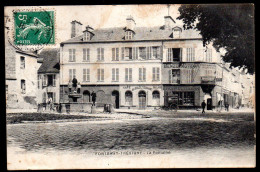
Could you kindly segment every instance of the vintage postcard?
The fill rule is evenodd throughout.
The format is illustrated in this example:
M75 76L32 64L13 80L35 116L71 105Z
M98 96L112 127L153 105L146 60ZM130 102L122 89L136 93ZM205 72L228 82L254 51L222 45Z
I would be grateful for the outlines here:
M188 5L160 4L162 5L113 5L57 6L8 6L4 7L5 41L5 71L7 138L7 170L44 169L79 169L158 168L256 167L255 96L254 39L254 4Z

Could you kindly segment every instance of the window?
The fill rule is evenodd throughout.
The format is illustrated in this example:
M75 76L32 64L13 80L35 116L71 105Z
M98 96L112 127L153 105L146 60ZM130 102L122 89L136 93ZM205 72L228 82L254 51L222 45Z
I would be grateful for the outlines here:
M104 81L104 69L97 69L97 77L99 82Z
M206 52L206 61L208 62L212 62L212 49L207 49Z
M88 48L86 49L85 47L83 50L83 61L90 61L90 49Z
M167 51L167 61L170 62L176 61L180 61L181 55L181 49L179 48L168 48Z
M173 31L173 38L180 38L181 30L180 28L174 28Z
M153 99L160 99L160 95L159 91L153 91L152 96Z
M153 81L160 81L160 68L158 67L153 67Z
M160 47L152 47L152 58L155 59L159 59L160 57Z
M146 59L146 47L139 47L139 57L143 58L141 59Z
M193 48L187 48L187 61L191 62L195 60L195 49Z
M112 68L112 81L119 81L119 68Z
M171 97L172 101L172 103L175 103L179 105L194 105L194 92L173 92L173 96Z
M193 74L192 69L186 69L186 75L182 77L185 77L187 82L188 83L192 83L193 81Z
M24 94L26 93L26 85L25 80L21 80L21 93Z
M97 48L97 60L100 61L104 61L104 48Z
M169 82L173 84L179 84L180 82L180 70L178 69L173 69L169 71Z
M53 103L56 103L56 94L57 93L53 92Z
M37 79L37 85L38 89L40 89L40 85L41 75L38 74Z
M122 47L121 50L121 57L123 61L124 59L124 47Z
M73 78L76 78L76 69L69 69L69 78L71 82Z
M91 34L88 32L84 32L83 39L85 41L87 41L91 39Z
M21 66L20 67L21 69L25 69L25 57L21 56L20 58L20 62Z
M147 59L151 59L152 55L151 57L152 54L151 49L152 51L152 47L147 47Z
M131 91L126 91L125 94L125 102L126 106L132 106L132 101L133 103L132 96L133 98L132 93Z
M132 80L132 68L125 68L125 81L127 82L131 82Z
M90 69L83 69L83 82L89 82L90 80Z
M132 54L132 48L128 47L126 48L125 49L125 59L128 60L132 60L133 59Z
M125 39L127 40L131 40L133 37L133 32L131 31L126 31Z
M139 68L139 81L143 82L146 81L146 68Z
M76 61L75 56L75 51L77 50L73 49L69 49L69 61L71 62L75 62Z
M185 105L194 105L194 92L184 92L183 103Z
M112 48L112 61L119 61L119 48Z
M133 59L138 59L138 47L133 47L132 50L133 48L133 53L132 56L133 54Z
M55 88L56 84L56 75L55 74L53 75L44 75L43 78L43 86L54 86ZM38 84L40 84L39 82Z

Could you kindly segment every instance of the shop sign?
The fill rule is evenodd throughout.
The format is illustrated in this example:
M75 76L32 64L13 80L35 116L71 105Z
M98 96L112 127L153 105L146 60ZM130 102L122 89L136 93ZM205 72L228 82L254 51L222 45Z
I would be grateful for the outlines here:
M169 64L164 64L164 68L179 68L179 63L171 63Z
M196 86L198 87L183 86L176 86L178 87L174 86L169 86L171 87L165 87L165 90L169 90L180 91L191 91L200 90L200 87Z
M153 89L162 89L162 86L161 85L147 86L141 85L133 86L127 85L122 87L124 88L122 89L131 89L132 91L140 89L152 90Z
M201 79L201 83L204 84L215 84L215 77L213 76L202 76Z

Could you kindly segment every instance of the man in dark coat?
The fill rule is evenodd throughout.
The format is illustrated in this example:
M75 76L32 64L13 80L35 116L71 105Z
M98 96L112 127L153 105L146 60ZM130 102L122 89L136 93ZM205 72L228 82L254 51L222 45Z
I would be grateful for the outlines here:
M94 91L91 93L93 105L95 106L96 98L96 93Z
M202 109L202 113L205 113L205 110L206 104L204 99L203 102L201 104Z

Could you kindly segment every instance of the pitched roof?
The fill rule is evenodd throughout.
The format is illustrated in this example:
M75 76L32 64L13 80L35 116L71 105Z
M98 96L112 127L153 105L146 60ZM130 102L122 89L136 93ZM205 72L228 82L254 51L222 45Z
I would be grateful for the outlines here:
M51 48L53 49L47 48L49 49L43 49L39 55L40 58L43 58L43 62L39 69L38 68L38 73L59 73L59 59L60 53L59 48Z
M83 41L83 34L79 36L75 37L61 43L67 43L88 42L107 42L122 41L126 40L124 39L125 35L126 27L114 27L112 28L107 28L97 29L92 32L94 35L91 40L87 41ZM155 27L136 27L134 30L135 33L132 40L131 41L153 40L158 40L167 39L172 40L173 38L172 34L172 30L166 29L164 29L164 26L159 26ZM198 31L194 30L185 30L181 27L180 27L182 30L181 37L177 39L200 39L202 38Z

